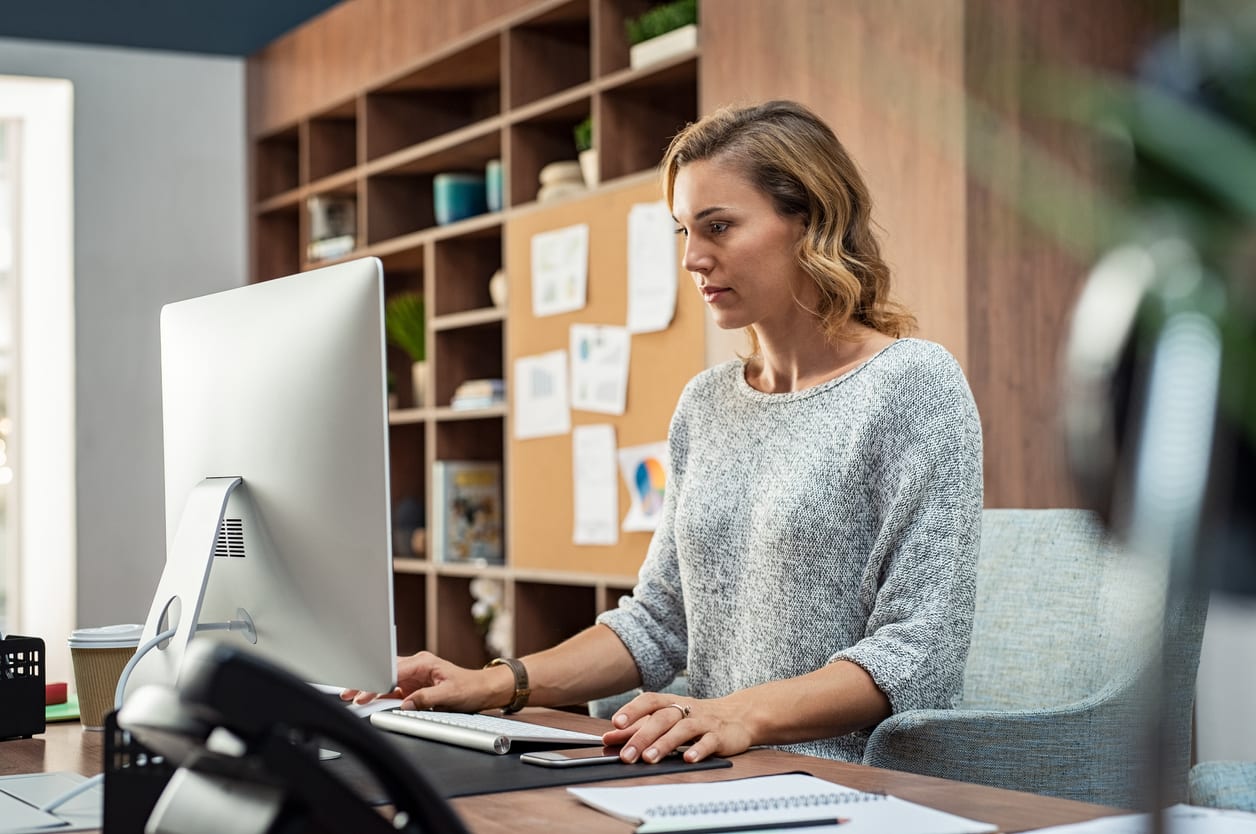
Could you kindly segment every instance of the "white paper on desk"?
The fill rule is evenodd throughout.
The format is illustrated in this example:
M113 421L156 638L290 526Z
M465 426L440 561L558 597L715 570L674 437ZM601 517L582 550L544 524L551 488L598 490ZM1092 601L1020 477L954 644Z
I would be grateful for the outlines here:
M1175 834L1256 834L1256 814L1191 806L1180 804L1166 808L1167 830ZM1095 819L1085 822L1039 829L1026 834L1149 834L1152 830L1150 817L1146 814L1126 814Z
M571 427L567 379L567 353L563 349L543 354L518 358L514 363L512 381L514 389L514 427L517 440L564 434L570 431Z
M676 224L664 202L634 204L628 214L628 305L627 326L631 333L642 333L664 330L670 325L675 313L677 290L677 264L675 234Z
M72 772L57 771L51 772L0 777L0 834L41 834L45 832L64 832L100 829L103 817L103 783L99 783L57 808L54 814L46 814L36 809L86 781L86 777ZM55 824L49 825L48 818L55 820Z
M656 529L662 514L666 485L669 473L666 441L623 448L618 451L621 474L627 486L631 501L629 511L623 522L622 529L627 532L652 531Z
M531 240L531 255L533 314L538 317L553 315L578 310L586 306L588 263L589 230L587 225L580 224L534 235Z
M626 328L620 327L583 324L572 324L569 336L571 364L571 408L615 415L625 414L630 352L630 336Z
M618 540L618 486L616 478L616 438L614 426L606 424L576 426L572 432L574 519L573 542L579 545L615 545Z
M802 821L829 816L845 820L841 826L825 825L790 829L797 832L837 830L845 834L981 834L998 830L996 826L954 815L893 797L866 793L805 774L793 773L714 782L650 785L609 788L568 788L569 792L588 805L618 818L643 824L636 830L644 834L655 828L670 830L681 827L677 823L693 824L695 829ZM750 802L776 799L771 808L746 808ZM691 810L698 805L705 806L701 813Z

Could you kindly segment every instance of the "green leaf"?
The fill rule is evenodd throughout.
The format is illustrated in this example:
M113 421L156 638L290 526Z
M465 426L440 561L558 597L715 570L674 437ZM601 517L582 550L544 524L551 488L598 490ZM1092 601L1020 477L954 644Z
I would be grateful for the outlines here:
M426 326L424 297L415 291L396 295L389 299L385 306L385 326L388 342L404 351L415 362L424 361L426 354Z
M630 18L624 22L629 45L634 45L690 24L697 24L697 0L676 0L655 6L636 18Z

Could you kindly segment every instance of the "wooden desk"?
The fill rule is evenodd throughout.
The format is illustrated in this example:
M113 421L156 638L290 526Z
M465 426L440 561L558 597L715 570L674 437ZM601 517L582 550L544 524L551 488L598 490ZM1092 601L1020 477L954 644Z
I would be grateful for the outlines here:
M996 824L1006 833L1080 821L1117 813L1117 809L898 772L761 749L734 758L732 768L598 783L604 785L711 781L800 770L856 789L884 792L959 815ZM456 798L451 802L474 834L516 834L520 832L579 832L583 834L627 834L633 827L583 805L569 795L564 787ZM0 775L47 771L72 771L91 776L101 771L103 733L82 730L78 723L49 724L47 732L30 740L0 742ZM554 711L528 709L520 717L570 729L600 732L607 723L579 715Z

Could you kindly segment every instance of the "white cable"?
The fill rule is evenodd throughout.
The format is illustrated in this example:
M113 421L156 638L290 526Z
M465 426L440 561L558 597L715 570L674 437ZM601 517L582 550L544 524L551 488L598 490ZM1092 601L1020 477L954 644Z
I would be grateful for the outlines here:
M139 647L124 668L120 676L115 692L115 709L121 709L125 690L128 679L134 668L142 658L145 655L160 643L173 637L177 631L174 627L155 636Z
M90 789L101 782L104 777L103 773L89 778L72 789L62 794L40 807L40 810L46 813L50 813L65 803Z
M173 637L177 631L174 627L157 635L139 647L123 669L115 693L115 709L121 709L126 685L130 675L134 668L145 655L160 643ZM40 810L49 813L100 783L104 777L103 773L92 777L41 806ZM233 620L228 622L204 624L197 626L197 631L226 630L231 631L242 630L240 621Z

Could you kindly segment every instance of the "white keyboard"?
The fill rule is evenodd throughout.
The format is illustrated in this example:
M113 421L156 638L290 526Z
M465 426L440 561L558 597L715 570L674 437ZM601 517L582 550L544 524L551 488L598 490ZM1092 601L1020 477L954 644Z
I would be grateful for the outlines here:
M375 712L368 718L373 725L384 730L502 755L508 752L512 742L545 743L564 743L571 746L602 745L602 738L597 735L553 728L493 715L430 711L398 710Z

